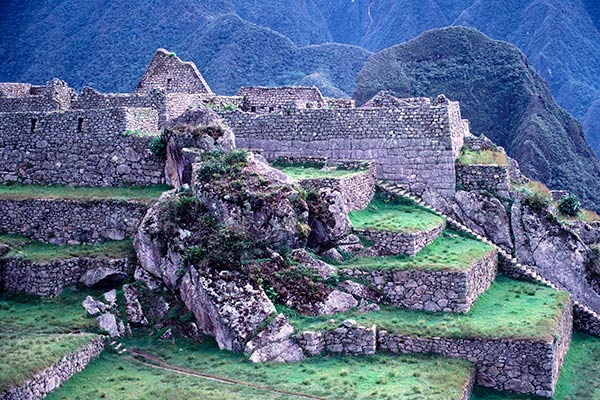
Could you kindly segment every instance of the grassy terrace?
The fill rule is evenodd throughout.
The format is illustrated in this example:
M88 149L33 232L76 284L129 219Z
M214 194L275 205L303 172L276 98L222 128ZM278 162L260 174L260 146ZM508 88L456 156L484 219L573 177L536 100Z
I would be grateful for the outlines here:
M493 247L481 241L463 237L446 230L443 235L427 246L414 256L403 255L379 257L359 257L349 260L339 267L366 270L413 270L444 271L453 270L464 271L469 269L474 263L493 251Z
M76 351L98 336L93 334L42 334L13 336L0 334L0 393L30 378L65 356Z
M299 331L332 329L329 320L334 318L336 327L348 318L353 318L360 324L366 325L373 324L390 332L399 333L419 337L484 338L492 339L499 338L519 338L552 340L556 323L568 299L568 294L545 287L523 282L514 281L500 276L485 293L481 294L469 312L465 314L431 313L420 311L412 311L389 307L384 307L379 311L368 313L349 312L332 316L308 317L284 308L280 311L285 313L294 327Z
M392 200L388 200L383 194L377 192L372 201L366 209L352 212L348 215L352 224L355 229L364 229L381 230L399 232L417 232L431 229L443 223L444 219L441 217L405 198L396 198Z
M132 256L134 253L131 239L119 241L109 241L97 244L90 244L70 245L60 246L27 239L23 236L19 235L0 235L0 244L7 244L11 249L6 257L18 257L37 262L43 262L80 257L107 258L124 258Z
M324 170L320 167L300 164L282 165L275 164L274 167L280 170L295 180L325 178L339 178L354 175L364 171L361 170L336 169L331 166L328 170Z
M457 163L465 165L495 165L508 166L508 160L505 154L499 151L489 150L474 151L463 149L457 161Z
M30 185L13 184L9 185L0 185L0 198L5 199L13 199L17 200L26 199L59 199L82 200L104 200L108 199L117 200L133 200L146 201L150 202L157 199L164 192L171 188L166 185L159 185L144 187L77 187L62 185L45 186L37 185Z
M332 399L375 399L444 400L461 398L461 389L468 379L472 366L466 362L427 356L404 355L400 356L340 357L315 358L292 364L250 364L241 355L219 350L214 341L208 340L200 345L181 340L174 345L170 343L154 343L143 340L137 340L126 344L128 348L136 347L157 356L171 364L190 369L197 372L259 386ZM130 360L109 355L105 355L93 363L83 372L77 375L48 397L48 399L85 399L108 398L136 399L175 398L229 399L288 399L294 397L265 390L232 385L220 385L202 379L149 369Z

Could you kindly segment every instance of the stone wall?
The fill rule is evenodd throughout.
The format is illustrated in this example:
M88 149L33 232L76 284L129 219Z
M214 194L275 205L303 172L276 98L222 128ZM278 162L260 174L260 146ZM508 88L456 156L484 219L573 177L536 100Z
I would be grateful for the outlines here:
M347 98L325 98L328 107L335 108L354 108L356 107L355 100Z
M549 397L553 395L555 386L570 343L572 324L571 306L567 306L560 317L555 338L548 340L519 339L449 338L434 337L430 338L418 338L379 330L378 335L378 351L394 353L431 353L456 358L465 359L475 363L477 371L477 384L494 389Z
M150 136L127 135L127 131L157 132L158 118L156 109L139 109L116 108L97 110L74 110L46 112L0 113L0 183L17 182L27 184L63 184L86 186L150 185L164 182L164 161L150 153L149 144L154 137Z
M31 261L23 258L11 257L0 258L0 283L3 291L10 292L31 294L46 297L52 297L61 293L64 288L78 284L80 278L87 271L98 268L108 268L128 274L133 273L134 264L132 260L126 258L120 259L111 259L84 257L50 261L41 263Z
M295 107L304 109L317 108L322 108L326 106L326 102L319 89L315 87L243 87L238 91L237 95L243 98L242 110L255 113L267 113L275 111L285 109L293 104Z
M320 355L324 353L331 354L358 355L371 355L376 353L376 326L366 327L358 325L354 320L346 320L341 326L333 330L321 332L306 331L296 335L296 340L306 355L313 356Z
M579 330L595 336L600 336L600 323L597 318L593 316L587 311L578 305L573 305L573 313L574 327Z
M168 93L183 93L213 95L212 91L198 70L194 63L183 61L173 53L169 52L164 49L158 49L150 63L137 88L135 93L143 93L148 92L153 89L161 89Z
M302 179L298 180L298 184L307 190L318 190L324 188L330 189L340 193L347 211L361 210L367 207L373 198L375 191L376 175L374 162L368 162L349 160L328 160L320 158L310 157L279 157L275 160L277 165L304 163L308 163L319 166L325 166L350 170L357 170L361 171L350 175L341 177L324 178Z
M381 293L385 304L418 310L452 312L467 312L480 294L487 290L496 277L497 267L497 251L493 250L483 258L477 261L467 271L431 271L415 269L411 270L364 270L344 268L339 271L342 276L367 283Z
M266 114L258 114L239 112L223 112L222 116L235 133L237 146L242 148L261 149L267 158L274 158L281 155L320 157L331 159L374 160L377 166L377 176L400 184L407 189L420 194L429 190L451 197L455 191L455 160L462 146L463 122L451 120L458 117L458 105L450 102L446 104L436 104L429 107L410 106L394 109L377 108L292 110Z
M470 191L478 191L480 190L487 191L495 195L506 198L510 198L510 178L508 166L496 165L470 165L456 164L457 184L461 190Z
M32 86L31 84L17 83L9 83L1 84L0 91L0 112L19 112L46 111L64 109L69 109L72 98L75 96L74 90L68 87L66 83L58 79L53 79L44 86Z
M369 248L379 256L396 255L402 254L411 255L415 255L423 248L431 243L442 234L445 228L445 222L441 222L440 224L428 230L409 232L397 231L399 232L368 229L354 229L354 233L374 243L374 244Z
M21 234L33 239L61 245L71 241L82 243L95 243L105 240L120 240L134 236L139 225L150 205L140 201L102 200L28 199L14 200L0 198L0 232L14 234Z
M105 344L105 338L100 335L97 339L93 339L89 344L77 351L64 357L19 386L12 388L5 393L0 392L0 400L35 400L45 398L48 394L77 373L82 371L91 361L100 355L104 348Z

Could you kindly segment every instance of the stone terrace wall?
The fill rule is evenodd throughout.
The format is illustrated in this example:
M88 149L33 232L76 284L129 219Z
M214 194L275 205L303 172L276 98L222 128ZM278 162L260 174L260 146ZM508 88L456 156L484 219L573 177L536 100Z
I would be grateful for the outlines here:
M19 113L0 113L0 182L18 182L28 184L66 184L85 186L151 185L164 182L164 161L150 153L148 146L153 137L128 135L123 134L128 130L140 130L146 132L157 132L157 110L149 109L134 109L118 108L98 110L74 110L43 113L39 112ZM35 118L35 129L32 133L32 122ZM79 129L79 118L81 118L81 129Z
M0 198L0 232L15 234L22 234L33 239L56 244L64 244L70 241L74 241L82 243L95 243L105 240L120 240L134 236L141 221L149 208L149 204L137 201L103 200L30 199L14 200Z
M100 336L78 351L64 357L46 369L38 373L31 379L16 387L12 388L6 392L0 392L0 399L5 400L35 400L44 398L52 391L57 388L71 377L82 370L103 351L105 344L104 336Z
M457 174L457 184L462 190L471 191L483 190L505 198L510 198L510 178L508 166L494 165L467 165L457 164L456 168Z
M344 268L340 270L340 275L356 280L366 282L381 293L386 304L418 310L452 312L467 312L480 294L487 290L496 277L497 267L497 253L494 249L485 257L475 263L466 271L442 271L408 270L401 271L387 270L364 270Z
M354 320L345 320L343 325L333 330L322 332L307 331L296 335L296 341L305 353L310 356L316 356L324 353L333 354L356 355L371 355L376 353L376 326L366 327L357 325Z
M238 147L256 149L261 149L268 159L283 155L322 157L332 159L374 160L377 165L377 177L399 183L407 189L420 194L429 190L451 197L455 191L455 159L462 146L461 130L451 132L456 123L450 121L451 115L448 105L442 104L426 108L409 106L403 109L389 109L381 108L293 110L259 115L241 112L223 112L222 116L235 133Z
M133 262L129 259L78 258L51 261L43 263L38 263L22 258L6 257L0 260L0 280L2 291L18 293L24 293L47 297L52 297L60 294L64 288L76 285L83 274L90 270L98 268L108 268L128 274L132 273L134 268Z
M460 339L435 337L431 338L419 338L379 331L378 336L378 351L396 353L432 353L455 358L465 359L475 363L477 370L477 384L482 386L501 390L549 397L553 395L555 386L570 343L572 326L571 306L567 306L560 318L557 329L557 338L553 341L514 339L495 340L491 339Z
M445 221L437 226L425 231L409 232L399 232L365 229L354 229L355 233L374 243L370 248L373 251L379 256L396 255L402 254L409 255L415 255L423 248L431 243L442 234L445 228Z

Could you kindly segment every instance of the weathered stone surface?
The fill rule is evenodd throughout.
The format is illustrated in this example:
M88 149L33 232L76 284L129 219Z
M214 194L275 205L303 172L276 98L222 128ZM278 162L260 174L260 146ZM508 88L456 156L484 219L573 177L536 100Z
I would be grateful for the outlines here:
M501 165L469 165L457 164L456 168L457 178L457 184L462 190L469 191L486 191L494 194L500 197L506 198L510 198L510 180L509 167Z
M79 280L83 285L89 288L99 288L116 285L123 281L127 276L124 272L110 268L102 267L89 270L83 274Z
M308 201L310 213L309 216L309 223L311 230L308 242L309 246L316 248L323 246L330 246L343 236L351 232L352 228L348 215L348 210L341 192L326 187L317 189L313 195L309 195Z
M95 316L108 310L109 307L105 304L92 298L89 294L83 301L82 305L86 311L89 316Z
M368 300L372 302L379 303L382 299L382 294L377 290L371 287L366 286L357 282L350 280L346 280L341 282L338 286L339 289L352 295L357 298Z
M143 312L139 297L139 290L135 286L131 285L123 285L123 293L125 298L126 306L126 310L128 321L133 324L148 325L148 322Z
M342 263L344 260L343 256L334 248L331 248L326 251L322 254L323 256L324 257Z
M295 362L303 359L304 355L300 347L291 337L294 333L294 329L288 322L283 314L279 314L267 326L251 340L245 346L244 353L249 356L250 361L255 362Z
M275 308L262 290L254 286L238 273L231 271L218 271L210 269L199 271L192 267L183 277L180 287L180 297L186 305L194 314L199 328L207 334L215 337L220 348L239 352L243 351L246 344L256 332L260 325L275 312Z
M322 278L326 279L336 275L337 273L336 268L320 260L314 258L304 249L296 249L291 252L291 256L293 260L297 262L303 266L309 268Z
M112 338L117 338L121 336L123 332L120 328L118 321L114 314L110 313L104 313L97 317L97 321L100 329L106 332Z
M350 309L358 306L358 302L352 295L343 292L339 290L332 290L323 301L313 306L316 311L316 315L331 315L336 313L348 311Z
M371 229L354 229L354 232L368 240L373 242L373 245L368 249L371 254L380 256L406 254L407 255L414 255L441 235L446 225L444 220L438 225L430 229L414 232L405 232L399 231L397 232Z

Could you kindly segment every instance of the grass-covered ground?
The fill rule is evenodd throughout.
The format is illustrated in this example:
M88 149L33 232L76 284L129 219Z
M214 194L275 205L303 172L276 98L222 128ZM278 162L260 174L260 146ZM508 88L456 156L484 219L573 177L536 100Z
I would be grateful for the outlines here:
M388 199L378 191L372 201L366 209L358 211L354 211L349 214L350 221L355 229L367 229L400 232L417 232L431 229L442 224L444 220L443 218L405 198L400 198Z
M465 165L495 165L508 166L508 160L505 154L499 151L489 150L474 151L463 149L458 159L457 158L457 163Z
M96 244L85 244L60 246L27 239L23 236L19 235L0 235L0 244L7 244L11 249L6 256L9 257L19 257L36 262L44 262L79 257L108 258L122 258L131 257L134 253L131 239L116 241L108 241Z
M158 185L143 187L78 187L62 185L43 186L39 185L30 185L12 184L10 185L0 185L0 198L9 199L61 199L84 200L104 199L123 200L131 200L152 201L157 199L165 191L171 188L166 185Z
M493 250L491 246L481 241L460 236L447 230L446 232L414 256L402 255L394 256L372 257L358 257L350 260L341 265L342 268L352 268L364 270L412 270L416 269L432 271L458 270L462 271L467 270L477 261L481 259Z
M600 399L600 338L582 334L583 333L574 333L572 340L571 345L562 368L562 372L557 384L553 400L591 400ZM539 400L539 397L497 392L487 389L476 387L470 400Z
M280 170L295 180L323 178L339 178L356 174L362 172L361 170L337 169L334 167L325 170L322 168L314 166L310 166L299 164L298 165L292 164L290 165L276 165L276 168Z
M516 281L500 276L487 291L481 294L469 312L465 314L445 313L434 313L401 309L390 307L382 307L380 311L365 313L349 312L332 316L322 316L314 317L304 316L285 308L281 309L288 317L293 326L299 331L332 329L331 319L335 320L334 328L350 317L363 325L375 325L390 332L420 337L485 338L527 338L552 340L557 320L567 304L568 294L545 287L524 282Z
M316 358L293 364L250 364L241 355L219 350L213 340L208 340L202 344L195 344L182 340L175 344L163 342L158 343L142 340L126 343L128 348L137 347L172 364L206 374L266 388L272 388L329 399L365 399L452 400L461 398L461 389L468 379L472 366L467 362L420 355L353 357L338 357ZM293 396L248 387L212 383L200 378L182 376L169 372L159 371L137 364L132 360L105 355L52 394L48 399L94 399L98 398L141 399L185 398L224 399L244 398L289 399Z
M12 335L0 333L0 392L25 381L62 358L86 345L98 335L91 334L52 334Z
M65 290L59 297L44 299L27 295L14 295L4 294L0 295L0 334L22 335L85 332L94 332L96 328L96 321L92 318L87 318L84 310L81 304L87 294L97 295L102 292L80 292Z

